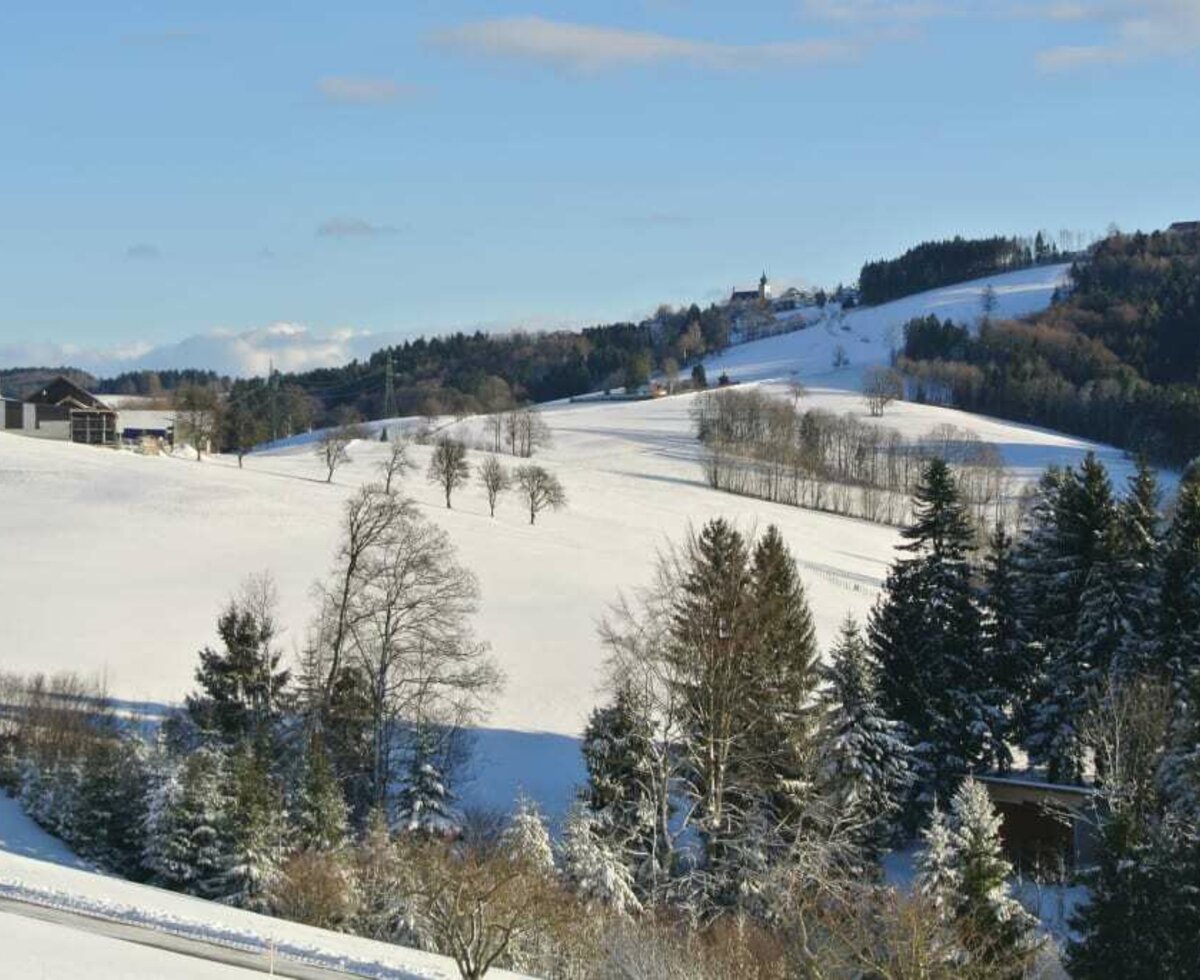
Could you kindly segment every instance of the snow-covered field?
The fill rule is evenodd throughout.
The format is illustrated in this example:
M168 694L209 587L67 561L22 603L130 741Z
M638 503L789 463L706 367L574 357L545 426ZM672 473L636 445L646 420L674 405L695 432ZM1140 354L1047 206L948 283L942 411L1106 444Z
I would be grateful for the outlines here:
M250 456L241 471L233 459L152 458L0 434L0 593L5 635L0 668L21 671L71 669L102 677L112 694L144 712L179 700L191 688L197 650L214 640L214 622L221 605L246 575L268 570L278 582L286 647L298 649L313 609L311 587L331 565L343 499L370 478L387 448L373 441L354 444L351 462L327 486L319 463L304 443ZM689 417L690 395L641 402L556 404L543 409L555 441L537 460L558 473L570 497L567 511L543 514L534 528L514 498L502 500L496 520L489 519L483 493L473 486L458 492L451 512L422 476L428 449L414 448L420 468L404 488L452 536L464 562L479 575L483 599L477 625L508 679L479 741L474 784L464 789L467 800L506 807L520 790L542 801L552 815L561 814L581 773L576 739L589 712L602 696L604 654L595 626L619 593L648 581L656 550L713 516L726 516L748 530L776 522L799 560L823 642L848 611L865 617L892 556L896 533L887 527L714 492L703 483ZM885 361L898 328L912 316L930 311L967 320L978 315L982 281L847 314L844 329L832 322L732 349L708 362L710 379L724 369L738 382L785 382L795 371L812 390L804 404L867 415L855 390L862 367ZM1047 462L1075 463L1090 447L1082 440L927 405L898 404L881 422L916 436L945 421L972 429L999 447L1014 470L1033 478ZM999 315L1023 313L1047 304L1064 267L1044 267L995 278ZM850 353L851 368L832 372L832 351L840 342ZM1118 452L1103 451L1119 476L1127 467ZM470 436L478 419L450 426Z

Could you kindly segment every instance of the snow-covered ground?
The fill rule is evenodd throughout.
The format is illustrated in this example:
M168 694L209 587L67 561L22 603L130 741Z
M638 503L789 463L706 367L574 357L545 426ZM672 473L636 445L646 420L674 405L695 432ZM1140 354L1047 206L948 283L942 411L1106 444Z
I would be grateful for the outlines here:
M302 443L250 456L240 471L233 459L154 458L0 434L0 590L5 636L0 669L23 671L70 669L101 677L114 695L142 714L179 701L191 687L199 648L213 642L218 609L246 575L268 570L278 582L285 647L298 650L313 610L312 585L331 565L343 501L359 484L372 479L387 447L373 441L354 444L351 461L328 486L310 446ZM473 485L458 492L450 512L422 475L429 449L413 449L420 468L404 486L425 513L446 529L482 587L482 607L476 623L508 680L478 741L475 783L465 788L466 801L506 807L521 790L540 800L552 816L561 816L582 773L577 738L590 710L602 698L604 652L595 627L619 593L648 582L657 550L713 516L725 516L747 530L776 522L799 561L822 641L828 642L847 611L865 617L894 553L895 530L873 524L715 492L703 483L689 417L692 395L650 401L561 403L543 409L555 441L537 460L558 473L570 497L567 511L543 514L532 528L515 498L502 499L496 520L489 519L483 493ZM1042 267L846 314L847 332L828 324L740 346L709 360L709 378L724 370L740 382L783 383L796 372L811 389L804 404L867 415L855 388L862 366L887 360L891 338L908 318L928 311L968 319L977 313L984 284L994 283L1000 316L1026 312L1048 303L1064 267ZM1049 462L1074 463L1091 447L1082 440L928 405L896 404L880 423L917 436L946 421L972 430L999 446L1010 466L1029 479ZM832 373L831 353L838 342L850 349L851 369ZM1101 451L1119 477L1128 468L1118 452ZM447 425L468 437L482 427L478 419Z
M63 913L66 921L92 920L99 926L109 923L154 933L156 937L233 949L276 960L341 971L382 980L451 980L459 975L452 961L445 957L301 925L95 873L23 814L15 801L0 791L0 899L26 909ZM154 950L83 931L72 925L34 921L8 907L0 907L0 977L44 977L55 980L79 977L83 962L96 980L169 977L226 980L262 974L208 962L175 952ZM489 976L516 978L515 974L495 970Z

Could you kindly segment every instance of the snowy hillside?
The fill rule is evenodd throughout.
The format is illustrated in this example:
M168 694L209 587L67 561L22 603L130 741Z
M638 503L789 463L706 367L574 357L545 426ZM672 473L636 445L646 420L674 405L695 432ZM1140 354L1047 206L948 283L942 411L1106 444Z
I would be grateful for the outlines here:
M309 446L300 445L248 457L243 471L230 459L151 458L0 434L0 535L7 559L0 567L0 595L4 595L6 640L0 666L17 671L72 669L103 677L112 693L143 714L179 701L191 687L199 648L214 641L214 623L221 605L247 574L270 570L278 582L288 651L300 648L313 608L310 588L330 567L344 497L371 478L386 449L373 441L352 446L352 460L329 485ZM423 476L429 450L415 448L419 468L405 486L423 510L449 532L464 561L479 577L483 600L476 630L489 641L508 682L478 743L476 782L465 790L466 799L506 807L521 788L560 816L581 773L576 738L602 691L604 654L595 626L619 593L648 581L656 550L712 516L726 516L747 529L777 523L800 564L823 644L847 611L865 617L892 556L897 534L888 527L714 492L703 483L689 417L690 395L643 402L556 404L543 412L556 442L538 460L559 474L570 500L567 511L545 514L533 528L514 499L502 500L495 520L489 519L483 492L473 485L459 492L450 512ZM710 361L710 377L725 369L737 380L785 378L797 370L812 390L804 405L867 415L854 389L860 367L886 358L890 335L911 316L929 312L967 318L977 309L986 280L847 314L848 331L821 326L740 346ZM927 405L903 404L891 407L881 423L918 436L944 421L970 428L999 447L1010 466L1029 479L1050 462L1073 463L1090 448L1083 440ZM1063 267L1047 267L995 278L1000 316L1047 304ZM851 370L830 374L831 350L850 336ZM450 428L471 438L481 423L468 419ZM1117 451L1103 451L1119 479L1125 466Z
M995 297L994 317L1021 317L1047 308L1055 291L1067 283L1070 266L1061 264L1036 267L933 290L877 306L848 310L842 315L832 306L820 321L802 330L734 347L704 362L711 380L726 371L734 380L787 380L794 371L808 383L817 382L840 388L856 388L863 368L888 362L892 351L903 347L903 325L913 318L931 315L973 326L981 319L984 291L990 286ZM837 371L833 367L833 355L839 345L845 349L850 365Z

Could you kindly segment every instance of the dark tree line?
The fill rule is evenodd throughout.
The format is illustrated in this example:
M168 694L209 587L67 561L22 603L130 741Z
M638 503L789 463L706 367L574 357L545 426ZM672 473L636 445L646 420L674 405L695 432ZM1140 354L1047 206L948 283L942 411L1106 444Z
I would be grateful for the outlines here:
M862 303L877 304L938 287L1029 266L1036 261L1054 261L1058 255L1058 246L1040 231L1033 242L999 236L983 239L966 239L957 236L953 239L920 243L896 259L867 262L861 269L859 283Z

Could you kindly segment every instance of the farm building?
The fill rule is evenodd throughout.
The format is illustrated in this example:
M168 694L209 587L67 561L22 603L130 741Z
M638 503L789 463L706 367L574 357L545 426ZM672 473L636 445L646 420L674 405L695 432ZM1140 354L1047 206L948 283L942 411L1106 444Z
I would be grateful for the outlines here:
M5 399L1 428L28 436L71 441L92 445L114 445L117 439L115 411L101 400L66 378L59 376L26 398L23 402Z
M1096 791L1089 787L1044 782L1028 773L1014 773L1009 775L980 775L975 778L986 787L994 807L1002 819L1001 834L1006 855L1018 869L1029 872L1040 869L1073 868L1086 866L1092 862L1094 851L1094 813L1097 802Z

